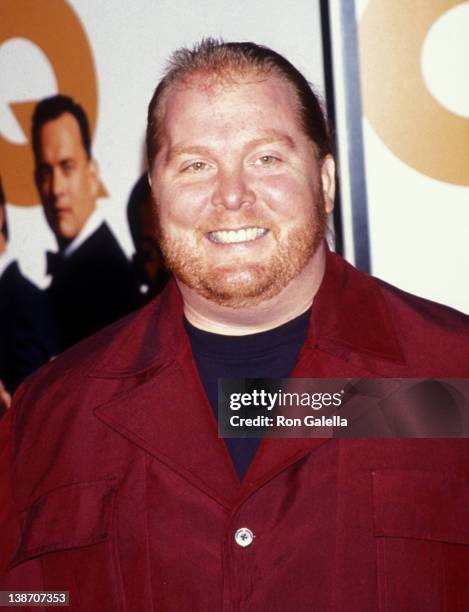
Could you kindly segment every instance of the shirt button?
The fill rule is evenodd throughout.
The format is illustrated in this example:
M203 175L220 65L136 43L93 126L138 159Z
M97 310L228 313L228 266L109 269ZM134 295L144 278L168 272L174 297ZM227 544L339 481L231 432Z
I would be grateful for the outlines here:
M242 547L247 547L251 545L255 536L251 530L245 527L244 527L237 530L234 536L234 538L237 544Z

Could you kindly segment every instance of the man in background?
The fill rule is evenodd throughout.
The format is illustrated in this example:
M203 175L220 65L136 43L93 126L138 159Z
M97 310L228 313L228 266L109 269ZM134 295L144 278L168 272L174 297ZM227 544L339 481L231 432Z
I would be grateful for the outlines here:
M126 314L135 307L135 290L128 261L116 239L98 211L96 204L100 183L97 161L92 158L89 124L83 108L68 96L57 95L40 102L33 113L32 138L35 162L35 179L47 221L57 240L58 253L48 254L48 273L53 277L48 291L56 315L62 348L66 348Z
M3 189L0 181L0 408L9 408L10 396L25 378L59 352L58 338L48 298L45 293L28 280L21 272L18 263L8 249L9 231L6 214L6 205Z
M148 176L145 172L135 184L130 195L127 207L127 218L130 231L135 250L131 263L135 283L138 287L141 306L146 303L162 291L168 279L168 272L165 266L162 253L158 242L156 220L156 210L152 200L150 187L148 181Z

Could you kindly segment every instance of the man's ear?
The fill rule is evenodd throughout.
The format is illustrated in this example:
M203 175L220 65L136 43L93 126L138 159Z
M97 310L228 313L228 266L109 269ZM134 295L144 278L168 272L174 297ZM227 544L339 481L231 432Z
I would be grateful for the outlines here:
M97 198L100 190L100 185L101 185L99 173L99 167L97 161L94 159L90 159L88 162L88 172L90 183L90 187L93 198Z
M329 154L324 157L321 163L321 180L326 212L331 213L334 207L335 189L335 162L333 156Z
M150 188L150 196L152 204L153 211L155 211L157 204L152 188L152 180L150 171L148 171L147 174L147 178L148 184Z

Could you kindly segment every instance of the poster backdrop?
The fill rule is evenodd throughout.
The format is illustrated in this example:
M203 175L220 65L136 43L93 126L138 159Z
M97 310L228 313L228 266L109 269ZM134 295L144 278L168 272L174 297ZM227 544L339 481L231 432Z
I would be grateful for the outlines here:
M413 293L449 304L469 314L469 87L468 68L469 46L469 2L454 0L356 0L360 53L366 176L372 273Z
M144 169L144 135L147 105L170 52L181 45L189 45L205 36L222 36L227 40L253 40L270 46L284 54L323 91L322 47L320 29L319 3L309 0L296 0L287 6L283 0L202 0L122 0L110 2L105 0L2 0L0 5L0 170L7 199L10 230L10 248L20 261L24 273L41 286L47 286L44 251L57 248L45 222L33 182L29 127L31 112L37 100L58 92L72 95L87 109L93 130L93 150L101 170L103 197L98 205L129 255L132 250L125 214L125 208L131 188Z

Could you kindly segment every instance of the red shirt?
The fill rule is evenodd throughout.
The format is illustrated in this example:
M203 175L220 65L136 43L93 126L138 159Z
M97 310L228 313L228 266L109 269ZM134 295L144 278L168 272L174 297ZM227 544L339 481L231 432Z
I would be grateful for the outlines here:
M242 485L237 480L200 382L184 330L181 297L172 283L161 298L68 351L31 378L18 394L13 412L10 460L4 462L8 479L6 515L2 532L3 566L11 568L0 587L70 591L71 610L102 611L137 610L192 611L294 611L346 612L469 610L469 442L465 440L410 440L264 439ZM328 253L325 277L316 297L308 335L292 375L300 377L469 377L469 318L447 308L413 297L356 271L336 255ZM240 547L233 536L240 527L248 527L255 537L250 546Z

